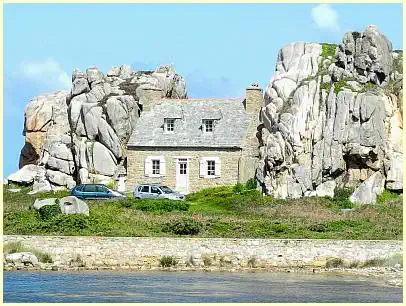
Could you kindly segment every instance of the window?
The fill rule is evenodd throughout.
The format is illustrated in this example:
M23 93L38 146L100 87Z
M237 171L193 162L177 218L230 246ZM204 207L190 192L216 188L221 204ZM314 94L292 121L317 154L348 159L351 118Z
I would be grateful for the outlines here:
M143 185L145 186L142 186L141 192L144 193L149 193L149 186L147 185Z
M175 119L166 118L165 120L164 127L164 131L167 132L173 132L174 130L174 125Z
M218 156L215 156L211 157L202 157L200 160L200 177L203 178L207 178L212 179L216 178L221 177L221 162L219 157Z
M161 194L161 192L158 187L154 186L151 186L151 193L157 194Z
M152 160L152 174L160 174L160 160Z
M107 193L108 191L108 189L106 187L102 186L97 186L97 191L100 192Z
M90 185L85 185L84 189L82 190L85 192L97 192L97 186L95 185L88 184Z
M208 160L207 163L207 175L210 176L214 176L215 174L215 161L213 160Z
M207 133L209 133L213 132L214 122L214 120L210 119L204 119L203 122L203 131Z
M162 156L149 156L145 158L145 160L144 169L146 178L147 177L160 177L165 176L165 158Z

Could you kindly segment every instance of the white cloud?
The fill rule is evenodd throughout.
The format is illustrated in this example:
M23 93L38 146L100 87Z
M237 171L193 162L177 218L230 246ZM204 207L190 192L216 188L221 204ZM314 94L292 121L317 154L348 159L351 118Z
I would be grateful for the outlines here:
M339 23L339 17L336 11L328 4L320 4L314 7L313 6L311 13L313 21L315 22L316 26L323 30L331 31L336 32L340 30Z
M71 77L63 70L58 62L51 58L42 61L34 61L24 62L20 64L19 71L13 75L17 77L26 79L46 86L55 90L60 89L71 89Z

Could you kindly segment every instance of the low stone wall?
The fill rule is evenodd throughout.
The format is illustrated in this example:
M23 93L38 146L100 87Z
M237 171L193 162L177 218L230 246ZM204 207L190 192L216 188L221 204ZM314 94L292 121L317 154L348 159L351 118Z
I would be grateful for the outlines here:
M162 256L173 256L177 258L179 267L193 266L198 267L217 266L241 268L251 266L266 268L273 267L323 267L329 258L340 258L348 262L389 257L395 254L403 254L403 241L371 241L349 240L298 240L276 239L236 239L214 238L162 238L116 237L85 237L63 236L13 236L3 236L4 244L21 241L24 247L36 249L48 253L52 256L55 265L69 265L78 260L78 256L86 267L115 268L128 268L145 269L159 267Z

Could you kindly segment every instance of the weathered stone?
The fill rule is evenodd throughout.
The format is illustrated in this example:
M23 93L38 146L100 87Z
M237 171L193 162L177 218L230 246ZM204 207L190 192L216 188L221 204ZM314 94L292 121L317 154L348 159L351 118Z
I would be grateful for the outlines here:
M57 158L56 158L52 156L48 158L47 167L57 170L70 175L74 173L75 169L75 166L73 161L70 161Z
M39 210L41 207L49 205L55 205L56 203L57 198L49 198L47 199L36 199L33 204L33 208L37 210Z
M33 183L34 179L41 169L42 168L36 165L27 165L20 169L16 172L8 176L7 181L11 182L24 185L28 185L32 183Z
M59 171L56 171L48 169L46 172L46 176L49 181L54 184L61 186L65 186L69 189L76 185L76 184L72 177L69 175Z
M87 79L83 78L75 78L75 79L72 84L72 86L71 95L74 96L80 95L80 94L89 92L90 90L89 84Z
M9 262L15 265L21 265L28 266L26 265L36 266L40 263L38 259L33 253L29 252L17 252L19 253L14 253L6 255L5 257L7 262Z
M83 201L79 199L74 196L66 196L68 197L61 198L59 201L60 208L62 213L67 214L82 214L88 216L89 216L89 208L87 204Z
M336 182L333 180L329 181L327 181L317 186L315 191L315 195L321 197L334 197L334 193L336 186Z
M361 184L354 192L350 197L350 201L354 203L367 204L375 204L377 195L381 194L384 190L385 178L379 171L377 171Z
M95 172L96 173L109 176L113 176L116 170L117 163L115 158L111 151L106 148L105 146L98 142L94 142L92 148L92 153L91 157L92 161L92 165Z

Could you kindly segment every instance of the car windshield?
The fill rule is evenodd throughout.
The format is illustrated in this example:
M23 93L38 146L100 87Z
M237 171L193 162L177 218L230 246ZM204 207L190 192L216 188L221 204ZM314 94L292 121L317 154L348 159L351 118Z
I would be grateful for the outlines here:
M175 192L168 187L166 186L161 186L160 188L163 192L167 194L172 193L173 193Z

